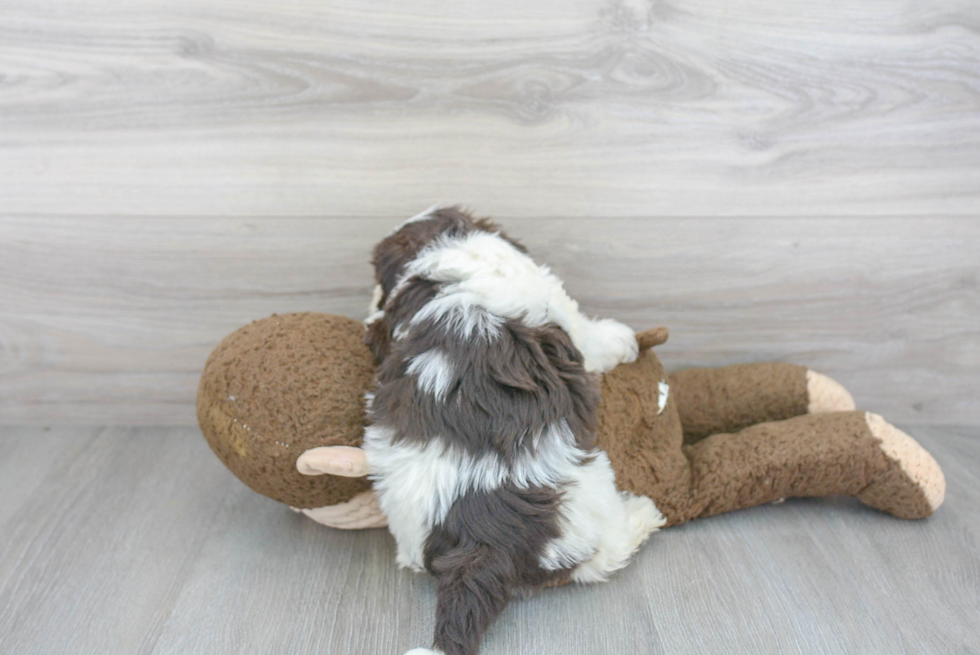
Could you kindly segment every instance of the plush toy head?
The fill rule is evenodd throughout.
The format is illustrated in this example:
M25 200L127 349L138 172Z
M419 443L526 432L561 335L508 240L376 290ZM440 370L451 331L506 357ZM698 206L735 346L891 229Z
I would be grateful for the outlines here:
M365 394L372 386L375 367L372 355L363 343L364 326L353 319L324 314L303 313L272 316L245 326L225 338L209 357L200 383L197 400L197 414L202 431L213 451L238 478L257 492L297 508L312 508L340 504L371 488L367 479L332 476L310 477L297 472L296 458L307 449L323 446L357 446L361 441L365 424Z
M217 456L246 485L264 495L297 508L317 508L345 503L371 487L366 479L335 476L310 477L297 472L296 460L305 450L323 446L360 446L365 424L365 394L371 389L375 370L374 358L364 342L364 326L351 319L327 314L299 313L273 316L251 323L226 337L208 358L198 389L197 414L202 433ZM606 442L626 444L634 427L631 413L602 413ZM623 368L607 376L607 383L616 386L616 395L637 395L626 388L637 374L631 369ZM667 330L660 328L641 334L641 347L649 348L666 340ZM644 362L643 371L653 366L661 377L662 369L651 352ZM672 431L681 432L673 404L664 419L670 418ZM654 385L652 405L656 409L658 390ZM646 398L648 389L638 390Z

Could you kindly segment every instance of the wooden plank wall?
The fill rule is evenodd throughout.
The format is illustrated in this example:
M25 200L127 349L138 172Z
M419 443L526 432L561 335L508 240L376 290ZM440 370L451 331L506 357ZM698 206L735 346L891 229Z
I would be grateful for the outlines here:
M901 422L973 422L979 420L976 391L980 386L980 300L976 246L980 241L980 223L961 219L625 219L551 219L513 219L507 224L539 258L549 262L588 312L617 317L638 329L662 324L671 327L673 338L659 351L671 367L775 359L799 362L832 374L852 389L862 406ZM34 217L0 221L0 296L3 300L0 339L4 354L0 390L0 415L5 422L191 423L197 378L208 352L229 331L272 312L321 311L363 318L373 283L366 253L397 219L269 219L165 218L131 220Z
M191 424L196 377L210 348L237 326L276 311L318 310L360 317L371 286L366 252L394 223L437 201L460 202L499 219L560 273L586 309L642 326L668 324L674 335L661 354L672 367L777 358L811 365L842 379L865 406L896 422L967 423L980 421L980 299L978 295L980 192L980 5L975 0L782 2L596 0L457 2L143 0L139 3L0 0L0 423Z

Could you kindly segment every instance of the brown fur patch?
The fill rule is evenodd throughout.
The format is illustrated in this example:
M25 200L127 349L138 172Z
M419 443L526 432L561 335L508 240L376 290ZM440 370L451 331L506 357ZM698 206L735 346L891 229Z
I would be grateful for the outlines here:
M521 489L509 484L489 493L472 492L461 497L453 506L444 522L433 530L426 543L425 566L438 580L435 647L447 655L472 655L477 652L482 635L517 590L567 580L569 570L547 571L538 566L538 557L548 542L560 536L556 518L561 495L554 490L540 487Z
M554 326L529 328L516 321L506 321L491 341L459 334L455 329L437 323L425 322L400 341L394 343L390 354L380 366L373 410L373 421L394 429L398 439L427 442L436 436L451 445L472 453L495 451L508 461L521 452L533 450L533 438L560 421L565 420L583 450L591 447L597 419L598 391L584 370L581 356L565 332ZM445 393L438 398L420 387L416 377L407 372L413 358L438 349L451 366Z

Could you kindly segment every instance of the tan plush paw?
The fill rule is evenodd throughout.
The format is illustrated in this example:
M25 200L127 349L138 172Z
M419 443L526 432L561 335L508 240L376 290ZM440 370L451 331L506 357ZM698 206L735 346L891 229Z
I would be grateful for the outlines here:
M924 518L931 515L943 502L946 488L944 475L934 458L911 437L886 421L879 415L867 413L865 419L870 430L890 464L889 469L873 483L857 494L858 498L871 506L899 517L909 519Z
M299 456L296 462L296 468L301 474L312 476L328 474L346 477L364 477L368 475L369 471L365 453L361 448L343 446L327 446L308 449Z
M376 496L373 491L366 491L355 496L349 501L335 505L309 509L293 509L318 523L340 529L362 529L387 527L387 520L381 510Z
M808 397L808 413L818 413L852 411L856 408L855 402L851 394L838 382L827 376L812 370L807 370L806 376Z

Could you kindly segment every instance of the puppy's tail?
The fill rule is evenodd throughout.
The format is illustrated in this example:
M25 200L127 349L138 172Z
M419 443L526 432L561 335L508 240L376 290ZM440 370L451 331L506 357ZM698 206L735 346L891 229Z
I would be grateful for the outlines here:
M432 560L430 570L436 575L438 585L435 636L435 649L447 655L476 655L483 634L506 606L516 583L516 571L513 561L504 551L484 545L476 545L470 548L456 548Z

